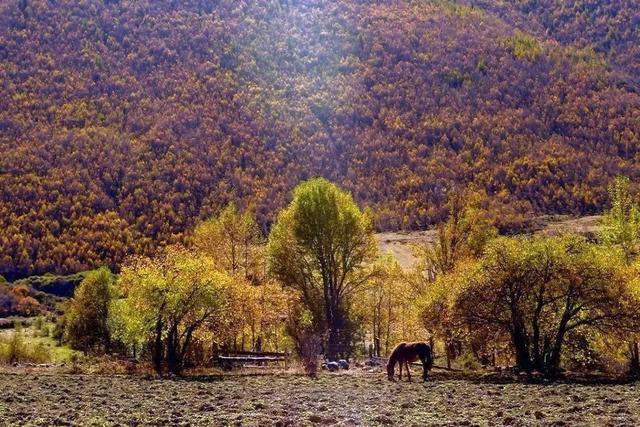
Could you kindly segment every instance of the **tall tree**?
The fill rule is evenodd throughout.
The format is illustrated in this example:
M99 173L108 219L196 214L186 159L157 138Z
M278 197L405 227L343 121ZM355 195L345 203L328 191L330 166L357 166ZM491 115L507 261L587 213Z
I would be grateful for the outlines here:
M114 276L108 269L103 267L87 274L75 291L66 315L64 336L66 341L74 348L85 351L98 350L108 350L111 341L108 322L109 312L112 296L112 288L114 281Z
M365 330L371 334L373 354L377 356L387 356L397 342L423 340L425 331L419 315L418 307L415 303L421 292L421 288L416 287L414 282L408 279L396 259L391 255L385 255L376 260L372 276L357 301L357 309L365 323Z
M217 217L213 217L197 225L192 238L193 245L196 250L215 259L220 268L232 275L258 282L263 275L263 250L264 240L253 214L248 211L240 212L234 203L230 203Z
M619 246L623 252L626 263L631 263L638 251L638 245L640 242L640 208L632 195L630 191L630 182L629 178L622 176L618 176L614 181L609 190L611 209L605 212L603 216L600 236L604 243Z
M450 273L458 263L466 258L479 256L488 242L497 235L497 231L489 219L487 212L480 208L480 195L469 190L463 191L453 189L450 194L446 206L448 216L445 221L436 227L437 235L435 242L425 245L416 247L414 251L419 260L416 266L420 271L419 277L426 278L428 282L435 280L438 275Z
M360 210L350 195L325 179L317 178L301 183L294 191L292 203L280 213L269 237L268 250L270 272L285 285L298 290L307 309L312 313L314 325L318 332L327 333L326 356L332 360L348 352L353 332L349 324L350 306L354 293L358 292L367 281L366 266L374 259L377 249L370 216Z
M217 322L210 322L213 334L224 342L218 343L243 350L267 346L278 348L283 328L283 317L286 300L282 287L267 278L264 252L265 248L265 240L252 212L247 210L239 211L234 203L230 203L219 214L197 225L191 238L192 248L199 253L215 260L217 267L231 276L235 280L228 294L228 305L233 308L224 320L224 326Z
M602 219L602 227L600 231L600 237L603 243L619 248L623 253L625 261L628 265L632 264L637 257L640 240L640 208L630 191L630 181L628 177L620 176L615 178L609 189L611 209L605 212ZM631 338L629 346L630 370L636 373L640 372L640 347L637 336Z

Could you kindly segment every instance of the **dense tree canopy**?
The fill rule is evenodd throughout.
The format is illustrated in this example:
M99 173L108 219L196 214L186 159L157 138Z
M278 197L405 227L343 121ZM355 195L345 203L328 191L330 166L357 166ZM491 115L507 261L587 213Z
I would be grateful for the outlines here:
M108 269L102 268L89 273L75 290L74 295L65 314L65 340L74 348L87 352L93 350L108 351L110 344L110 333L108 324L109 310L113 293L114 276Z
M165 364L172 373L179 373L193 343L198 338L197 334L204 325L222 313L227 302L229 276L216 270L213 260L204 256L189 252L179 247L170 247L163 255L155 258L132 258L118 278L117 287L118 297L113 303L111 308L114 313L111 319L112 328L117 338L133 348L147 346L153 349L152 355L155 368L160 374Z
M247 350L257 348L276 350L283 344L284 326L283 320L286 316L288 296L266 273L265 240L256 222L253 214L247 211L240 212L232 202L219 215L210 218L197 225L191 237L192 249L198 253L213 259L217 267L233 278L233 285L227 288L227 309L224 314L209 325L218 343L229 348Z
M313 330L325 337L325 355L332 361L338 356L345 357L350 353L354 330L350 325L354 296L366 286L369 276L366 265L375 259L377 247L374 239L370 215L362 213L350 195L324 179L313 179L300 184L294 191L293 202L280 213L269 237L268 250L270 272L285 286L296 290L301 296L302 303L311 315Z
M481 336L484 344L495 345L501 342L508 342L518 368L527 371L536 370L549 373L557 372L561 362L562 350L574 340L593 339L588 332L624 336L631 331L637 331L640 325L638 313L639 303L635 286L627 277L622 254L586 242L582 237L569 235L557 237L537 237L500 238L491 242L483 255L476 264L459 269L455 274L442 278L430 297L425 314L436 328L456 329L459 335L466 335L469 340Z
M128 253L151 255L155 248L182 241L186 230L236 200L240 208L253 206L259 225L266 231L298 181L321 175L351 191L357 201L372 207L379 229L420 228L443 220L448 187L473 183L490 197L492 210L501 210L500 220L536 213L591 213L603 207L610 177L622 173L637 178L640 125L640 96L637 83L638 9L637 0L495 2L470 0L471 7L445 0L364 2L356 0L270 1L223 0L59 1L0 1L0 273L11 279L50 271L65 274L106 264L116 269Z
M640 0L630 0L605 1L597 0L533 0L510 2L500 2L492 0L463 0L463 3L476 6L497 14L518 27L540 34L545 34L562 43L571 43L583 48L592 49L601 53L616 66L620 66L627 77L640 81L640 46L637 42L640 38Z

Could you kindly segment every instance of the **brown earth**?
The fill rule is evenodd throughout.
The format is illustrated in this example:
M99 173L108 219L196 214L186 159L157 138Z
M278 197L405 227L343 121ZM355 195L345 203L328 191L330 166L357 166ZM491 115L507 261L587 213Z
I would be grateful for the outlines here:
M413 253L413 247L433 244L437 238L437 233L435 229L431 229L424 231L407 231L379 233L376 235L379 249L381 254L390 254L395 256L401 266L406 269L410 269L417 260ZM591 236L595 235L598 230L601 216L588 216L575 218L566 216L545 216L532 219L529 228L529 232L550 235L554 235L571 232Z
M8 426L93 425L215 426L234 425L258 426L267 425L358 425L365 426L384 425L412 426L435 425L459 426L468 425L542 425L565 426L574 425L631 426L640 424L640 386L636 384L624 385L587 385L560 383L542 385L516 383L498 384L436 376L428 383L413 382L391 383L379 372L350 371L333 374L323 374L318 381L295 375L237 376L214 380L162 380L120 376L80 376L46 373L0 373L0 424Z

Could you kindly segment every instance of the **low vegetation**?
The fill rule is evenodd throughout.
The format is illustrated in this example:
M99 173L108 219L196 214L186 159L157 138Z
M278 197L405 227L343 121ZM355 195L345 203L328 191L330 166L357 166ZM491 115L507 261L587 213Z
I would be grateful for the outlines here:
M23 365L34 364L38 365L55 363L56 364L71 363L74 352L69 347L61 345L53 336L54 325L39 317L35 319L30 327L24 328L20 323L16 323L13 329L7 329L0 332L0 365Z

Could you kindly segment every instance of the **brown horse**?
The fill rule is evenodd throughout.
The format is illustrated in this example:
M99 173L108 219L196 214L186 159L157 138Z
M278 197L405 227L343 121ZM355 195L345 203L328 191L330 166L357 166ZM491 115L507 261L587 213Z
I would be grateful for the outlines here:
M389 358L387 366L387 371L389 380L393 381L395 364L399 363L400 370L399 375L399 379L402 380L402 368L404 363L409 381L411 381L411 376L409 366L409 364L419 360L422 362L423 368L423 380L427 381L428 371L433 367L433 359L431 346L424 342L401 342L393 350Z

